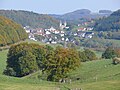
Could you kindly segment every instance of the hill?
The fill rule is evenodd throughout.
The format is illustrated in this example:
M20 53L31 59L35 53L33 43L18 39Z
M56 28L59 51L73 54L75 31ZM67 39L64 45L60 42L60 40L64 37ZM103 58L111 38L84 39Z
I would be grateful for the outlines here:
M110 10L99 10L99 13L102 14L111 14L113 12Z
M118 11L113 12L110 16L106 18L100 19L97 21L96 20L95 26L94 26L96 31L116 31L120 30L120 10L116 10Z
M33 28L50 28L52 26L56 28L58 28L59 22L58 20L54 19L55 18L48 16L50 15L42 14L35 13L31 11L32 12L28 11L18 10L19 11L15 10L0 10L0 15L3 16L4 16L11 19L16 22L22 25L23 26L31 26Z
M9 76L2 75L2 72L5 67L6 64L5 64L7 52L7 50L3 51L0 51L0 56L3 56L1 57L0 58L0 90L60 90L68 90L78 88L82 88L84 90L119 90L120 88L120 70L120 65L112 65L112 61L110 60L101 60L89 62L82 63L82 66L76 70L75 70L69 74L72 79L72 84L66 83L61 84L63 83L48 82L37 78L36 73L26 77L22 78L9 77Z
M101 37L103 37L107 39L116 39L120 40L120 10L116 10L118 11L113 12L109 17L103 18L96 21L94 26L94 30L98 32L98 36Z
M54 15L56 14L50 15L58 19L70 21L72 20L77 21L77 20L82 18L89 19L93 19L100 18L104 16L108 16L112 13L102 13L103 14L98 13L94 13L87 9L79 9L81 10L77 10L72 12L66 13L62 15ZM100 10L100 13L101 11L104 12L108 12L108 10Z
M3 46L15 43L19 41L24 40L27 38L28 38L28 36L24 29L21 27L22 26L13 21L9 19L2 16L0 16L0 46Z

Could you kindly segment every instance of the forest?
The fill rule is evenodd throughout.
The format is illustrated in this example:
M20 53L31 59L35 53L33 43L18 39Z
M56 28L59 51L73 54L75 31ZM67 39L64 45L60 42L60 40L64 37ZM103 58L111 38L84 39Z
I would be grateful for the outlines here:
M24 27L25 26L29 26L33 28L50 28L52 26L56 28L58 28L59 24L59 21L53 18L46 14L41 14L35 13L31 11L26 11L20 10L16 11L18 10L0 10L0 15L3 16L4 16L11 19L16 22L20 24Z
M99 37L103 37L107 39L120 39L120 24L119 26L120 22L120 10L118 10L114 12L108 17L105 17L96 21L94 26L94 30L98 32L98 35Z

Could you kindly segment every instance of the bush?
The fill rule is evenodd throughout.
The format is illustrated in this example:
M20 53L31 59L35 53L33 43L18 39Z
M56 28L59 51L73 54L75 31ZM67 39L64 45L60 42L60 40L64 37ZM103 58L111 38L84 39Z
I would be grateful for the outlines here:
M108 47L102 55L102 58L109 59L114 58L116 55L115 50L113 48L109 47Z
M97 57L94 52L88 49L86 49L82 52L79 52L79 57L82 63L83 62L90 61L98 59L97 58Z

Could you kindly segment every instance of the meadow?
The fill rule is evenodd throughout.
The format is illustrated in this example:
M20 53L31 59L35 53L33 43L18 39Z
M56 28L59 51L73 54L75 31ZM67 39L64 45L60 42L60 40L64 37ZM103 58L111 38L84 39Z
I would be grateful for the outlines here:
M112 60L109 59L103 60L104 59L98 60L87 62L81 63L81 66L77 69L69 73L69 77L73 80L72 81L71 83L63 83L51 82L47 81L37 78L38 76L41 72L39 71L35 73L25 77L21 78L12 77L6 76L2 74L4 69L5 69L6 65L7 54L8 50L2 50L4 51L0 51L0 90L70 90L74 89L75 90L76 88L78 89L82 88L82 90L120 90L120 64L118 65L114 65L112 64ZM101 53L97 53L98 55L99 57Z

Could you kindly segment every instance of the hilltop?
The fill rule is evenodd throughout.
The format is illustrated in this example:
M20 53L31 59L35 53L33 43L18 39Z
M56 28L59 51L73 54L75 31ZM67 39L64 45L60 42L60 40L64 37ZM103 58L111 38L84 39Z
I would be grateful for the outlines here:
M71 21L71 20L78 21L78 19L84 18L85 19L93 19L102 18L104 16L108 16L113 12L109 10L99 10L99 12L95 13L87 9L81 9L77 10L74 10L76 11L66 13L62 15L58 15L54 14L50 15L58 19L64 20Z
M59 22L58 20L54 19L55 18L48 16L50 15L45 14L41 14L35 13L31 11L30 13L30 11L16 10L0 10L0 15L3 16L4 16L11 19L16 22L20 24L24 27L25 26L29 26L33 28L50 28L52 26L56 28L58 28Z

